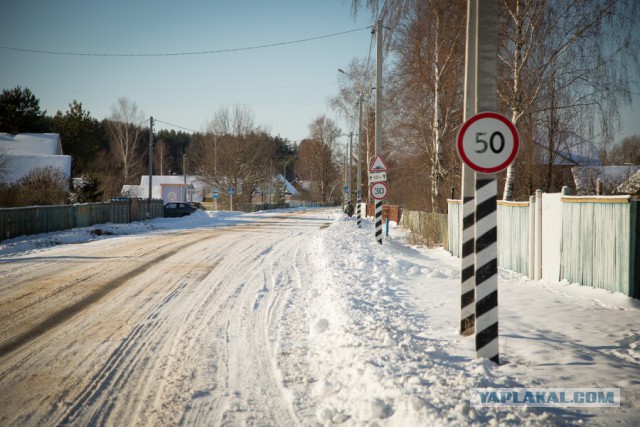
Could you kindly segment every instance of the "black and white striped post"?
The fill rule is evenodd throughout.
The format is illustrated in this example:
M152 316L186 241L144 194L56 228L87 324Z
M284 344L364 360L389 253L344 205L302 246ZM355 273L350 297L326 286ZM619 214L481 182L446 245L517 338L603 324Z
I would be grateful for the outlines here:
M463 221L470 228L470 223L475 222L475 238L465 241L466 253L474 246L473 266L464 266L463 275L468 279L473 275L475 279L475 333L476 357L489 359L499 364L498 295L497 244L497 186L496 173L507 168L517 155L519 140L516 129L506 117L493 112L483 112L473 116L464 123L458 135L457 146L459 154L464 163L475 171L475 197L465 201L474 206L473 218L466 216Z
M476 342L476 358L487 358L499 365L498 297L497 242L497 181L493 175L484 175L476 178L476 193L475 197L476 215L475 265L476 299L475 314Z
M461 282L460 333L463 336L469 336L474 333L475 317L475 234L475 174L473 170L464 164L463 176L462 221Z
M382 153L382 80L383 58L383 25L381 20L378 20L375 25L376 43L376 76L375 99L375 151L376 159L374 159L374 165ZM383 196L379 199L374 196L374 188L376 184L369 180L370 186L370 195L375 197L375 240L382 245L382 204ZM370 170L375 169L373 163Z
M375 240L380 244L382 244L382 202L388 195L388 187L386 183L388 167L381 157L380 155L376 155L369 168L370 194L371 199L375 200Z
M462 212L460 226L461 232L461 271L460 294L461 299L459 332L463 336L473 335L475 322L475 172L467 165L463 163L461 186ZM467 28L465 74L464 109L464 122L475 114L475 48L477 9L476 0L468 1L467 16Z
M382 238L383 240L382 233L382 201L376 200L375 205L375 239L377 243L382 244Z
M508 151L504 149L506 133L493 115L485 126L471 130L472 150L474 155L484 155L484 164L478 160L482 167L476 168L475 221L475 281L476 285L475 336L476 357L489 359L499 365L498 291L497 272L497 189L495 173L507 167L517 153L517 143L512 155L506 161L501 155ZM476 68L475 72L476 96L476 112L482 114L492 114L482 112L495 111L497 107L497 29L498 4L497 0L477 0L476 19ZM513 139L518 140L516 131Z
M474 275L475 279L475 333L476 357L489 359L499 364L498 293L497 246L497 186L496 173L507 168L517 155L519 140L515 127L505 116L492 112L483 112L473 116L462 125L458 138L457 146L460 156L464 163L476 172L474 205L475 213ZM470 269L464 274L471 275Z

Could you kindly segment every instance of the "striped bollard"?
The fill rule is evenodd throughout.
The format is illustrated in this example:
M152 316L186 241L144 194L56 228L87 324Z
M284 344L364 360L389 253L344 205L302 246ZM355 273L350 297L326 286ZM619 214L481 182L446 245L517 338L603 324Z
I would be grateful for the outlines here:
M474 333L475 315L475 200L474 196L475 192L475 173L467 166L463 164L462 233L461 288L461 301L460 334L463 336L469 336Z
M361 228L361 199L360 192L358 192L357 201L356 216L357 214L357 227L360 228Z
M478 175L476 181L475 205L476 209L475 220L476 238L475 242L476 254L475 258L476 302L475 312L476 344L476 357L489 359L499 365L498 301L497 272L497 180L493 177L484 177Z
M382 201L376 200L375 203L375 238L378 243L382 245Z

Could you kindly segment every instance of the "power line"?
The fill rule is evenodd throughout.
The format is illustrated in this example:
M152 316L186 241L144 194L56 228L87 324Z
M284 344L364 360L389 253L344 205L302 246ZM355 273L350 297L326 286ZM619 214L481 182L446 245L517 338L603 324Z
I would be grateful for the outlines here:
M173 127L181 129L187 131L197 133L200 131L198 131L180 126L163 121L159 120L156 118L154 118L153 121L158 123L162 123Z
M177 56L200 55L205 55L234 52L261 49L301 43L343 35L371 28L371 26L359 28L341 32L290 41L246 47L222 49L218 50L188 52L166 53L145 53L123 54L92 53L69 52L19 48L8 46L0 46L1 49L32 53L55 55L80 56L105 57L160 57Z

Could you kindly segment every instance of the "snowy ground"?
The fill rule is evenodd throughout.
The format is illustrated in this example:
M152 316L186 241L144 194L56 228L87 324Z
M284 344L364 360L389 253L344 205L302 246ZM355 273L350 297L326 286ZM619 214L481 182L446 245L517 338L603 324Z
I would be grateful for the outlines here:
M638 425L640 414L640 302L621 295L570 284L537 283L505 271L500 272L500 328L501 366L473 358L473 339L458 336L459 261L442 250L408 246L405 231L392 226L390 236L381 247L374 242L371 223L364 220L362 230L336 210L290 211L251 214L217 213L123 225L104 225L0 242L0 425L79 424L334 425ZM622 389L622 408L474 408L469 405L470 392L477 387L612 387Z

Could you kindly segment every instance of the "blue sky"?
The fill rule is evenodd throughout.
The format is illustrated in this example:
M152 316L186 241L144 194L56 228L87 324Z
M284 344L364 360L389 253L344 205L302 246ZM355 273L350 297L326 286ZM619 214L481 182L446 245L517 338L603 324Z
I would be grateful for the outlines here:
M214 54L160 57L104 57L37 54L0 49L0 88L27 87L40 99L41 109L52 115L58 110L66 111L72 99L79 100L94 118L101 119L109 115L118 98L123 96L136 103L147 116L195 130L202 130L221 106L247 105L252 108L257 123L268 127L272 133L294 141L307 137L309 123L322 113L337 119L326 101L337 93L337 67L346 67L353 57L368 57L371 37L368 28L347 34L301 43L262 49ZM16 1L0 0L0 45L49 51L114 54L167 53L222 50L293 41L370 26L371 16L365 12L355 20L350 13L350 1L336 0L214 0L204 1L98 0Z
M353 57L368 57L371 35L368 29L343 35L301 43L262 49L214 54L160 57L106 57L36 54L0 49L0 90L19 86L30 88L40 100L41 109L52 115L58 110L66 111L70 102L76 98L97 120L107 117L118 98L123 96L136 103L146 115L190 129L202 130L221 106L247 105L253 110L257 124L265 125L271 133L294 141L308 137L308 123L323 113L337 120L345 132L349 131L330 109L326 100L338 92L337 67L346 68ZM223 50L299 40L362 28L372 24L371 16L366 10L356 19L350 15L351 0L108 0L0 0L0 45L28 49L82 53L125 54L170 53ZM640 132L640 95L634 95L634 107L622 110L623 128L615 139ZM640 92L638 77L634 92ZM159 128L171 128L158 123Z

